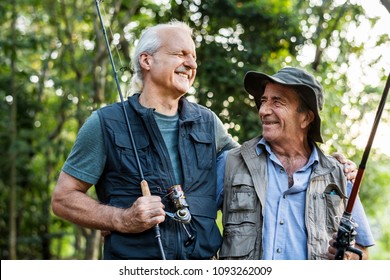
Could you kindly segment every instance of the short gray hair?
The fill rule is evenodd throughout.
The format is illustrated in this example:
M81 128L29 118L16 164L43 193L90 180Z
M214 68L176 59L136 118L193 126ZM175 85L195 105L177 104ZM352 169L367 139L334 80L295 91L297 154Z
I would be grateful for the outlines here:
M152 55L158 51L161 46L161 38L158 32L163 28L167 28L171 27L180 28L187 32L192 38L193 34L193 29L187 24L183 22L176 20L169 21L171 22L156 25L152 27L146 28L142 33L139 40L134 52L132 59L132 65L133 75L130 82L130 94L141 93L143 89L143 83L144 81L141 66L139 60L140 55L143 53L147 53Z

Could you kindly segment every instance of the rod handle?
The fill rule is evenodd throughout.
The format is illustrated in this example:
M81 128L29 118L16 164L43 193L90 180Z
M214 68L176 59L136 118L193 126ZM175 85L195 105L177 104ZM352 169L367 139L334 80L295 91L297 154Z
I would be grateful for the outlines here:
M158 224L154 226L155 237L157 240L161 256L162 260L166 260L166 258L162 243L161 238L160 228ZM147 181L143 179L140 184L143 196L151 196L151 194Z
M141 183L140 183L143 196L151 196L151 194L148 184L146 180L142 180Z

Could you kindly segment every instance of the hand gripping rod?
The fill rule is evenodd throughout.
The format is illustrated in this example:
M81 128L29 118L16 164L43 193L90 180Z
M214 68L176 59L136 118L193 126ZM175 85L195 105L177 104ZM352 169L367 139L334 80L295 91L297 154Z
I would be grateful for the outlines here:
M352 220L352 212L356 198L360 188L369 154L376 132L378 126L381 118L382 113L384 109L390 86L390 75L389 73L386 83L377 111L369 138L363 154L361 162L359 166L357 175L353 185L349 199L345 210L341 218L339 228L337 233L336 242L337 251L335 257L336 260L343 260L344 258L345 251L349 251L353 252L357 254L362 258L362 254L360 250L357 249L350 246L350 244L356 234L355 230L355 224Z
M147 182L144 177L143 171L140 163L139 158L131 127L125 106L123 96L118 79L118 77L109 42L107 36L106 31L101 14L99 3L100 0L95 0L97 11L101 25L105 41L109 56L117 88L122 106L129 134L129 136L134 151L138 169L140 174L141 180L140 184L143 196L149 196L151 195L149 187ZM162 244L160 230L160 228L158 224L154 226L155 236L156 240L157 239L162 259L164 260L166 259Z

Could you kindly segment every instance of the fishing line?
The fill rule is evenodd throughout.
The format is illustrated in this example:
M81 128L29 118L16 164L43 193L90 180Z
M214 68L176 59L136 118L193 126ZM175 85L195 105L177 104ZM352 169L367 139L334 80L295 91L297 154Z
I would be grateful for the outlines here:
M117 46L120 42L120 38L118 41L118 44L115 44L115 38L111 28L109 24L108 27L107 27L109 31L110 32L114 47L118 56L121 68L120 67L120 71L124 72L129 67L125 67L122 61L120 53ZM104 7L104 5L100 7L102 7L102 13L103 17L107 19L108 17ZM101 2L103 2L102 0ZM123 69L125 70L122 70Z

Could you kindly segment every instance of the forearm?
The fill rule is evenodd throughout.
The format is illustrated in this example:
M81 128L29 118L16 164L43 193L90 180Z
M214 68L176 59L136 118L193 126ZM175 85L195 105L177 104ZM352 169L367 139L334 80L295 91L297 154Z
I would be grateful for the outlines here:
M79 180L63 172L61 173L52 197L52 207L54 214L80 226L108 231L117 231L125 233L136 233L144 231L165 220L165 216L164 207L159 196L143 196L137 199L131 207L124 209L102 204L96 200L87 195L87 191L92 185Z
M80 226L84 227L97 229L104 230L115 230L115 218L118 214L114 213L119 210L121 210L109 206L103 205L86 195L80 195L73 193L68 196L66 200L61 200L61 198L58 198L52 202L53 208L53 212L58 216Z
M61 173L56 187L52 196L52 207L54 214L73 223L84 227L105 230L116 230L118 223L119 223L118 218L124 210L110 206L104 205L87 195L86 192L89 189L90 185L71 177L65 173Z

